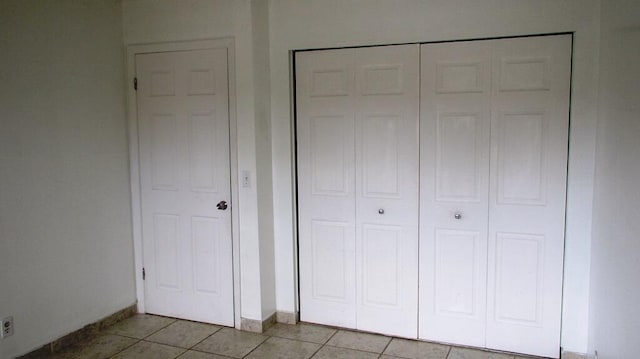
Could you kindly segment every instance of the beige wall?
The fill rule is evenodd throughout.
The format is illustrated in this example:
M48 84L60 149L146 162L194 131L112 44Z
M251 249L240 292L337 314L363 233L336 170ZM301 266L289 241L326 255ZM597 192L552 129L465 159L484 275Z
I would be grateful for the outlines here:
M120 4L116 1L72 1L2 0L0 4L0 170L0 317L12 315L15 321L15 334L0 341L0 358L9 358L28 352L48 342L135 303L124 86L124 72Z
M597 98L598 19L599 5L598 0L525 0L521 1L505 0L396 0L271 0L270 5L271 94L274 189L274 215L277 297L277 310L290 311L295 309L295 278L294 217L292 177L292 132L289 50L301 49L449 40L564 32L575 32L570 147L562 344L566 351L585 352L587 345L588 280L589 267Z
M640 288L639 282L640 266L640 206L640 191L638 187L640 176L640 69L640 1L611 1L601 1L602 25L601 29L600 94L597 145L596 180L593 223L593 240L591 274L591 302L589 328L589 353L593 354L597 349L600 359L619 358L637 358L640 354L640 342L637 337L640 330Z

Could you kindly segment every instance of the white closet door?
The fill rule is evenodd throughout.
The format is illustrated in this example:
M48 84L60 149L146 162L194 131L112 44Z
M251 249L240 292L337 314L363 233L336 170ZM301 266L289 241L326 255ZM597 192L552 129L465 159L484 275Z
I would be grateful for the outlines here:
M226 49L156 53L136 55L136 72L138 79L137 103L138 107L142 225L145 272L145 304L148 312L163 315L230 326L234 326L231 212L225 206L215 207L222 201L230 202L229 129L227 58Z
M421 66L421 143L420 274L420 338L437 341L484 347L485 341L488 207L491 70L491 45L486 41L428 44L422 45Z
M413 338L417 337L418 263L418 151L419 69L419 45L405 45L357 49L356 56L356 267L357 289L357 329Z
M296 75L300 273L301 320L410 337L417 336L417 204L418 105L419 47L415 45L303 52L296 55Z
M422 47L421 156L421 263L420 338L550 357L559 356L567 160L571 48L569 35L426 45Z
M568 136L571 56L571 35L536 37L495 41L493 45L493 72L490 203L487 314L487 347L549 357L558 357L559 351L562 287Z
M356 327L355 225L355 130L354 49L305 52L296 54L297 149L299 240L300 309L302 321L352 328Z

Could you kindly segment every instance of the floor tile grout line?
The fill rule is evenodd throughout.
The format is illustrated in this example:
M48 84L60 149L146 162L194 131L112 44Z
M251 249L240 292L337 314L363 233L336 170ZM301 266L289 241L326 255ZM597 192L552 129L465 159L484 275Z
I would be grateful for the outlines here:
M323 343L323 346L326 345L339 333L340 329L334 329L334 333Z
M321 346L323 347L321 348L327 347L339 349L345 349L343 350L353 351L366 354L375 354L379 357L386 354L382 353L384 352L377 353L379 352L375 352L358 349L343 347L332 345L326 344Z
M315 350L313 354L309 357L309 359L313 359L317 353L325 347L325 344L320 344L320 347Z
M141 339L137 339L136 337L135 342L134 342L130 345L124 348L110 356L108 357L111 358L115 358L116 356L132 347L142 341ZM133 339L125 336L120 336L122 337L131 339Z
M173 321L160 328L144 337L143 339L145 339L155 334L164 329L177 322L178 322L178 319L174 318L158 316L152 315L155 317L172 319Z
M179 354L177 358L183 355L190 350L219 331L225 327L214 325L218 328L214 332L204 338L193 345L189 347L184 347L157 341L150 340L149 338L155 334L169 327L170 326L183 320L175 318L166 317L151 315L157 317L173 319L173 321L153 332L141 339L139 338L134 338L124 335L116 334L112 334L127 338L135 339L138 341L110 357L110 359L121 353L127 349L138 343L143 341L149 343L163 345L179 349L184 350L183 352ZM184 322L190 322L189 320ZM201 353L207 353L206 351Z
M150 341L143 339L141 339L127 347L112 355L110 358L113 358L130 348L137 344L141 343L142 342L152 344L160 345L177 349L182 350L184 351L177 355L179 356L174 357L174 359L179 357L180 356L190 350L183 347L176 346L163 343L161 343Z
M264 344L267 340L271 338L271 336L261 333L253 333L256 334L261 335L267 337L257 345L246 354L247 355L242 356L242 358L246 358L252 353L259 347Z
M121 353L127 350L137 344L141 342L146 338L165 328L174 323L178 320L172 317L173 321L172 322L152 333L141 339L139 338L135 338L120 334L110 333L109 333L105 330L103 334L109 334L116 335L127 338L134 339L137 341L133 343L125 348L110 356L109 358L114 358ZM134 316L130 318L134 318L136 316ZM128 318L124 320L131 319L129 318ZM141 315L139 314L141 313L137 314L135 315ZM148 315L146 314L141 314L144 315ZM183 353L179 354L182 355ZM168 317L163 317L166 318ZM107 329L109 328L104 328Z
M331 328L333 329L333 333L327 339L327 340L322 343L320 343L320 348L319 348L314 352L310 358L312 358L321 350L326 346L327 346L327 343L337 334L339 330L337 329Z
M107 328L101 333L106 334L110 334L117 335L129 338L141 340L145 339L149 337L166 328L170 325L178 321L178 319L166 317L161 317L162 318L166 318L174 320L170 323L150 333L145 336L140 337L136 337L116 332L109 332L109 328ZM153 315L149 315L150 316L155 317L160 317L160 316ZM124 321L120 322L121 323L129 319L125 319ZM142 315L148 315L147 313Z
M218 330L217 328L214 332L207 336L203 339L191 346L188 350L193 350L196 346L200 344L211 337L212 336L220 331L226 327L222 327L218 326Z
M336 333L324 344L329 346L338 348L354 350L366 353L378 354L379 356L383 354L389 344L395 337L388 336L386 335L368 332L358 331L360 330L344 329L340 329L338 327ZM389 340L381 352L363 350L346 347L343 347L329 344L330 340L335 336L339 334L339 332L351 333L369 335L377 336L389 339Z
M280 335L267 334L263 334L263 335L267 335L271 337L285 339L293 340L305 343L316 344L320 344L318 345L324 346L329 339L327 341L323 342L319 342L315 341L307 340L296 338L287 337ZM330 337L331 338L333 335Z
M322 341L317 341L307 340L295 337L288 337L281 334L267 334L271 332L273 327L262 334L274 337L288 339L309 343L324 345L339 331L339 328L317 324L313 323L299 322L296 324L283 324L284 326L297 327L308 327L325 329L333 332L326 340ZM282 323L276 323L277 326Z
M381 352L380 351L379 358L385 353L385 352L393 340L394 339L393 337L389 337L388 336L389 340Z

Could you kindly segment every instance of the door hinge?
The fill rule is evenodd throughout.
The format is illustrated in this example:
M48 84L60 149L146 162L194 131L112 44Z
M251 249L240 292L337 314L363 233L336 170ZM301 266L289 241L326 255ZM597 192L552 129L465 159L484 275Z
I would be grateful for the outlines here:
M145 280L146 276L146 272L144 267L142 270L142 279Z
M134 89L135 90L137 91L138 87L138 82L137 77L134 77L133 83Z

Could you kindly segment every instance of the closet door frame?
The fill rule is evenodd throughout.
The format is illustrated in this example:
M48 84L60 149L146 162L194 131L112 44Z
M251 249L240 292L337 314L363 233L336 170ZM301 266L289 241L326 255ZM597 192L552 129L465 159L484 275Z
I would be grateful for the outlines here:
M322 48L316 48L300 50L291 50L290 57L292 66L291 77L291 87L292 139L292 149L293 157L292 166L294 181L293 192L294 204L294 236L295 264L296 281L295 285L296 301L296 319L299 320L300 302L300 282L299 269L300 265L299 256L299 229L298 188L298 156L296 143L297 139L296 98L295 88L296 84L295 67L296 67L295 60L296 53L303 51L325 50L351 48L357 48L363 46L354 46L352 47ZM535 34L520 36L511 36L471 39L449 40L426 42L419 42L419 44L444 43L467 42L473 42L486 40L513 39L532 37L541 37L563 35L569 35L573 38L573 32L563 32L561 33L551 33ZM575 226L569 225L566 221L567 213L573 213L578 210L576 205L567 201L565 205L565 246L566 244L566 233L574 230ZM569 149L567 160L567 179L571 175L570 171L573 166L572 153L574 147L569 144L567 146ZM571 128L572 114L570 111L569 115L569 136L571 136ZM567 180L566 187L568 193L572 187ZM383 44L371 46L388 46ZM570 105L569 111L574 108ZM564 310L564 304L561 309ZM567 264L564 262L563 267Z

